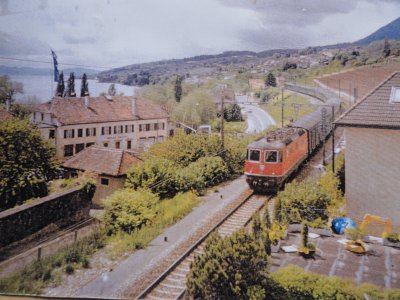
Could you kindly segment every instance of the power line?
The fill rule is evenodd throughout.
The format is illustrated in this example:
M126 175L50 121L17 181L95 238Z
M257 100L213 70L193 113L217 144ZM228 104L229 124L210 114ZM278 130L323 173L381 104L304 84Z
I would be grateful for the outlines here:
M51 64L52 66L53 62L52 61L34 60L28 59L24 59L8 57L0 57L0 59L5 60L18 61L29 62L40 63ZM85 65L66 63L59 63L60 65L81 67L90 68L111 69L114 67L93 66Z

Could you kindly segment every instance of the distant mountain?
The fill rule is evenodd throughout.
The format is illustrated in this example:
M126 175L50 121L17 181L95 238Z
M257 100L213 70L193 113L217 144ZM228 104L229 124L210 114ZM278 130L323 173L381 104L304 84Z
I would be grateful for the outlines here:
M375 41L387 39L392 40L400 40L400 18L397 18L397 19L386 25L382 27L375 32L368 36L362 39L355 42L355 44L360 45L366 45L371 43Z
M38 68L26 67L12 67L4 66L0 65L0 75L14 75L37 76L52 76L53 72L53 69ZM76 78L80 78L83 73L85 73L89 76L93 76L100 72L96 70L77 67L78 68L71 68L59 70L64 72L64 78L68 77L70 72L74 72Z

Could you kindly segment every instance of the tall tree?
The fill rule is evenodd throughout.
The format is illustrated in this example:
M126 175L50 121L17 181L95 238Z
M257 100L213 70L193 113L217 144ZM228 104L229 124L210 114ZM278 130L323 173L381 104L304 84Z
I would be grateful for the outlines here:
M204 254L195 257L188 275L187 284L188 293L195 299L264 299L267 294L268 277L267 268L267 255L262 244L254 239L254 236L242 230L228 237L222 239L216 234L211 236L204 248Z
M56 91L56 96L61 97L65 96L64 95L65 89L64 76L62 71L59 76L59 78Z
M47 195L47 189L46 182L58 174L58 165L53 155L54 152L50 144L43 140L39 131L31 126L28 120L10 119L0 121L0 210L10 208L30 198Z
M108 95L112 96L116 96L117 95L117 91L115 87L115 84L114 83L110 84L110 85L108 89Z
M75 79L74 72L71 72L67 83L67 88L65 92L66 96L69 97L76 97L75 86Z
M384 57L388 57L389 56L391 51L390 49L390 45L388 39L385 39L384 43L383 54Z
M183 77L179 75L176 75L175 85L174 88L175 94L175 98L176 102L180 103L182 96L182 83Z
M9 99L10 103L15 101L14 96L18 93L23 93L23 84L19 82L15 82L10 80L10 78L6 75L4 76L0 76L0 104L5 104Z
M266 79L266 85L272 87L276 87L277 85L276 79L272 72L269 72Z
M89 96L89 92L87 79L87 75L84 73L81 80L81 91L80 96L82 97Z

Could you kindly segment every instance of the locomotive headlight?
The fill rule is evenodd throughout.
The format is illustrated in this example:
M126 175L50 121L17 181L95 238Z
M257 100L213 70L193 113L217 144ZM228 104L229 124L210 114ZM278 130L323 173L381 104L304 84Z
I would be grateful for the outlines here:
M260 170L263 171L265 170L265 166L264 165L260 165Z

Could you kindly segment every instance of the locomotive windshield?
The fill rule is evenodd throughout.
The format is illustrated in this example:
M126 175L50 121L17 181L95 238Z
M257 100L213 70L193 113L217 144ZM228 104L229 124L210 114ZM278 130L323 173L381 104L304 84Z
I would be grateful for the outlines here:
M260 161L260 151L258 150L249 150L249 154L248 156L250 161Z
M276 151L265 151L265 162L271 163L275 163L278 162L278 152Z

